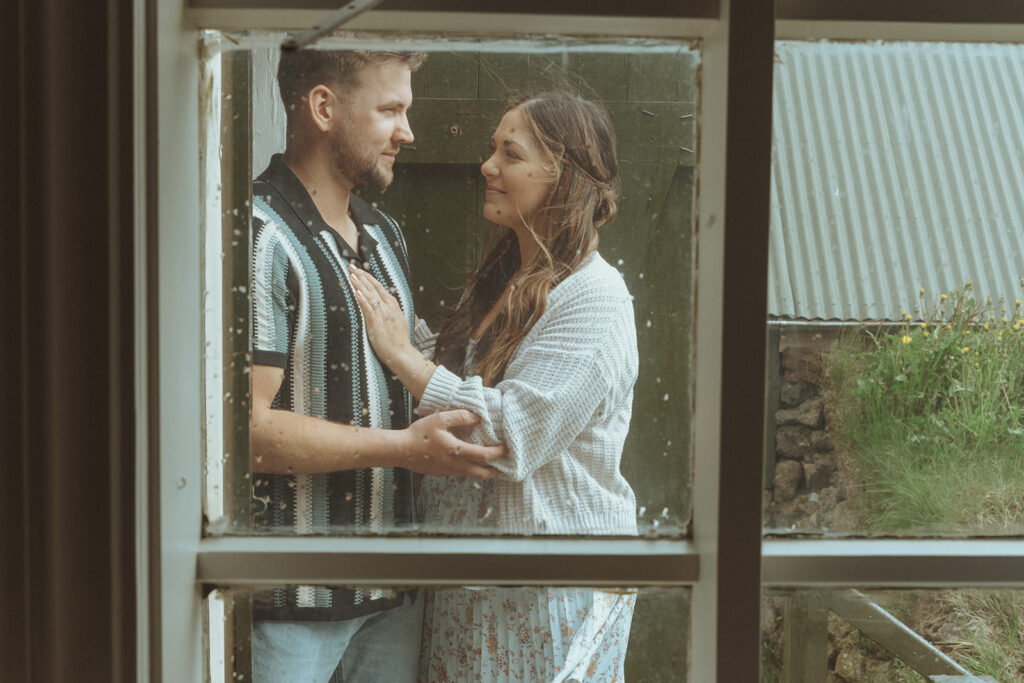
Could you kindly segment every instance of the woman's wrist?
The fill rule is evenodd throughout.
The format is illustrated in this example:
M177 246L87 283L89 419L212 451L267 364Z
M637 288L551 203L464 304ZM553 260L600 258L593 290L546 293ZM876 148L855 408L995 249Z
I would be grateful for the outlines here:
M395 364L391 366L394 373L410 393L418 400L421 396L436 366L412 346L397 356Z

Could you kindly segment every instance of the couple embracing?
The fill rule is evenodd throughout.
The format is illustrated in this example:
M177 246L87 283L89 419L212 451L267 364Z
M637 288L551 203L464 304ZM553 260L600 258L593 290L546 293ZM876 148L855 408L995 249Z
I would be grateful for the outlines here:
M635 535L635 496L618 469L629 424L638 360L632 303L619 273L599 255L597 229L617 214L618 178L614 130L602 107L562 91L533 95L512 103L496 126L481 172L486 181L483 214L493 226L491 240L455 311L431 329L413 313L409 256L396 221L352 193L355 186L388 187L400 146L414 140L406 115L412 103L411 77L423 59L421 53L305 50L282 54L277 78L287 114L287 145L253 184L253 403L251 425L254 495L269 502L256 524L297 533L323 533L340 526L371 534L418 523L452 532L485 527L497 534ZM254 680L258 683L351 681L620 681L635 597L588 588L448 588L400 592L296 586L257 595L252 639Z

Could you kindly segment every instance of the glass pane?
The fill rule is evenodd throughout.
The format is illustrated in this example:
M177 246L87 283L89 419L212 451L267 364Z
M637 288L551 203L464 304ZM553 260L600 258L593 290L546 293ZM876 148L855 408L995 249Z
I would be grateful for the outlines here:
M1021 591L969 589L949 590L860 591L851 588L831 590L767 591L762 602L762 683L789 681L820 681L910 683L937 681L984 681L1010 683L1024 681L1021 634L1024 623L1024 595Z
M277 680L274 666L327 668L325 682L340 659L350 672L382 646L388 666L401 661L423 681L531 681L554 680L577 681L631 680L653 683L687 681L691 594L686 587L629 589L448 587L420 590L362 589L362 595L400 603L391 610L367 612L344 621L301 621L292 631L264 618L263 599L274 594L232 589L215 589L206 599L208 682ZM302 653L321 637L330 644L317 655ZM410 674L392 673L378 680L411 680ZM285 587L276 590L323 592L323 588ZM270 678L253 677L254 669L270 672ZM308 680L295 673L286 680ZM341 672L330 681L342 681ZM284 662L286 652L294 658Z
M386 468L301 471L266 473L262 457L250 450L250 383L255 368L280 361L286 380L273 406L295 405L296 351L285 344L275 356L253 338L251 311L264 305L250 280L253 225L264 225L267 214L252 183L270 165L283 169L287 114L276 79L281 35L207 35L204 67L206 310L207 519L210 533L384 533L389 532L662 535L685 534L690 518L690 367L691 359L698 52L692 45L642 40L601 43L564 39L489 41L419 39L413 47L428 50L427 59L411 78L413 105L407 113L415 141L403 141L387 191L356 185L351 200L395 219L405 239L378 236L377 244L393 253L394 270L365 259L380 278L400 277L393 289L403 297L402 262L409 260L408 292L416 313L436 331L455 308L496 227L488 220L481 163L490 157L489 143L509 103L524 93L569 89L604 107L616 134L621 196L616 217L599 229L601 269L630 302L594 347L612 364L598 372L580 361L591 356L574 342L550 344L539 332L558 330L549 322L537 321L537 340L523 339L523 369L510 364L504 380L485 392L494 440L513 445L500 478L483 482L430 476L422 484L403 470ZM416 377L382 365L360 333L346 335L345 353L362 349L356 357L310 362L324 377L324 391L308 393L308 406L327 406L316 416L347 425L401 428L408 407L400 383ZM297 292L306 285L287 277L297 251L285 247L260 262L280 280L282 321L274 329L291 345L310 312L326 308L327 329L349 330L364 325L346 278L339 275L338 305L306 303ZM313 237L330 267L341 274L347 243L323 221L316 197L304 223L326 226ZM409 50L410 45L356 37L330 40L325 46ZM530 369L538 376L554 356L574 367L531 384ZM275 443L291 443L299 430L275 427ZM614 319L579 308L588 326ZM558 310L555 292L549 321L570 320ZM631 371L632 344L635 336L640 369ZM312 510L306 523L295 522L297 509ZM338 389L339 377L351 379L347 394ZM289 165L283 173L306 192ZM464 405L446 396L442 408ZM516 407L527 417L515 423ZM567 303L585 300L564 294ZM566 330L589 330L573 323ZM609 142L588 149L610 149Z
M769 307L765 522L767 530L891 535L1016 535L1024 531L1024 236L1024 158L1017 151L1024 132L1022 111L1024 46L967 44L782 42L776 47Z

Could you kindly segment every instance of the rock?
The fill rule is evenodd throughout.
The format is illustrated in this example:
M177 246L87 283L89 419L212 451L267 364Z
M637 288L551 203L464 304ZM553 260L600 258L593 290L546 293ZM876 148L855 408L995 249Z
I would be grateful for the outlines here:
M835 673L843 679L850 682L859 680L864 670L864 657L856 648L852 647L841 649L836 660L835 669Z
M777 501L787 501L792 500L803 478L804 471L801 463L790 460L784 460L777 463L775 470L773 486L774 492L774 499Z
M795 408L781 409L777 411L775 417L777 425L787 425L792 424L805 426L814 429L818 429L824 425L824 405L821 399L812 399L804 402Z
M850 500L842 500L836 504L834 508L823 516L822 523L823 529L840 532L845 532L858 531L859 519L857 512L851 504Z
M822 371L822 356L820 352L814 350L791 347L782 351L781 355L782 375L780 379L785 382L804 382L819 383Z
M842 499L840 498L838 490L834 487L829 486L821 489L819 492L819 507L822 512L827 512L832 510Z
M936 641L944 643L962 643L964 640L964 634L962 629L957 623L948 622L940 625L936 634Z
M834 448L830 432L826 429L815 431L810 434L810 443L817 451L832 451Z
M801 460L811 457L816 451L812 441L812 430L808 427L797 425L783 425L776 430L776 452L779 457L796 460Z
M804 471L804 476L807 483L807 488L813 491L819 491L827 487L830 483L829 479L831 472L828 471L826 467L815 464L806 463L803 465Z
M775 528L798 529L814 528L818 503L811 501L809 494L798 494L792 500L773 503L771 507L770 526Z
M799 382L782 382L780 386L780 405L786 408L792 408L797 406L802 403L807 399L811 397L812 390L811 385L806 382L801 381Z
M831 453L813 453L809 456L804 458L805 463L814 464L822 474L821 475L827 486L833 473L836 472L838 466L836 456Z

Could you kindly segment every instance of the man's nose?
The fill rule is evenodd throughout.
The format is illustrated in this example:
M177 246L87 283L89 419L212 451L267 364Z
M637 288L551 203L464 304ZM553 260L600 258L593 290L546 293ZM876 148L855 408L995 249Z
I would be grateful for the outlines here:
M414 141L414 137L407 116L403 115L396 128L395 135L396 140L401 143L410 143Z

